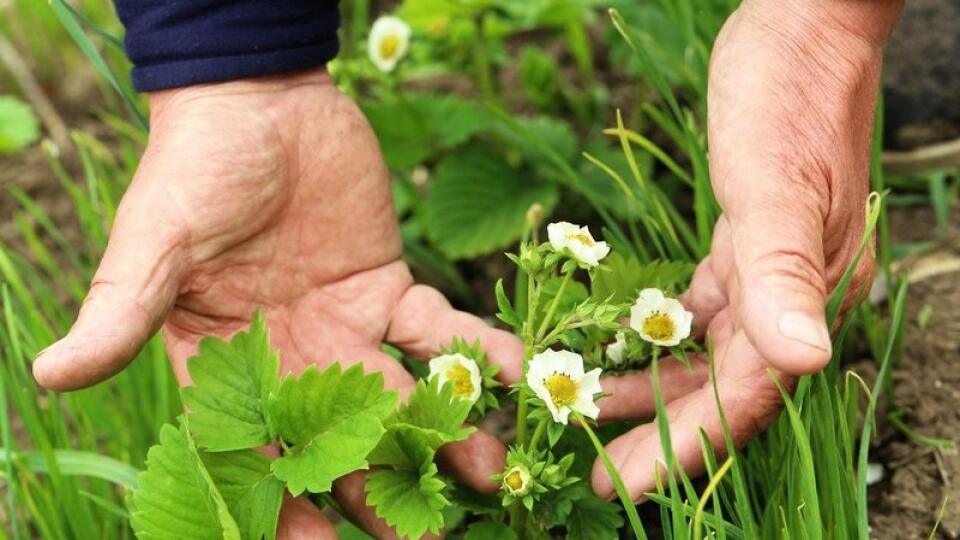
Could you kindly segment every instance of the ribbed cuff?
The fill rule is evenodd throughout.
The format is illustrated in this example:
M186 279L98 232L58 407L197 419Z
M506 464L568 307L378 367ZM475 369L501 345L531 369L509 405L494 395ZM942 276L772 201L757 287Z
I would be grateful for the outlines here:
M334 0L114 0L117 13L126 27L125 48L134 65L133 76L134 86L141 92L297 71L324 65L338 53L337 31L339 24L338 2Z
M224 56L204 57L152 64L138 65L132 71L133 86L139 91L146 92L205 83L221 82L251 77L270 75L303 70L324 65L335 57L339 48L339 41L335 38L327 42L288 49Z

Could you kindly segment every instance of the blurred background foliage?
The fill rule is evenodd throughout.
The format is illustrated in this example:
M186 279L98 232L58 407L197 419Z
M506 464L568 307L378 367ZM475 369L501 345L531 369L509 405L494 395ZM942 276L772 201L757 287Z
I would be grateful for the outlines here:
M419 278L440 287L459 304L483 315L494 311L492 283L509 270L501 254L530 232L528 209L539 204L541 221L564 219L593 226L624 256L609 281L635 283L666 259L688 271L707 251L718 209L710 188L705 133L707 63L715 34L738 2L731 0L404 0L396 2L343 1L342 53L328 67L340 87L360 104L377 134L391 173L407 256ZM131 90L120 25L108 0L0 1L0 179L7 189L0 199L0 492L0 538L130 538L123 497L162 423L173 419L182 407L161 343L154 339L126 372L95 388L59 396L39 390L30 374L30 358L68 329L104 246L115 209L146 142L145 100ZM886 177L880 164L881 142L877 138L871 182L878 191L896 188L877 209L879 247L890 308L868 304L856 310L841 329L834 363L823 373L803 380L786 413L767 435L749 445L726 467L707 455L715 497L700 501L705 483L680 477L644 508L644 519L668 539L694 537L693 515L717 538L868 538L865 468L877 399L890 391L889 370L900 352L906 289L891 270L896 258L933 250L936 239L895 244L889 238L886 205L931 205L944 232L958 187L955 170ZM407 21L414 31L409 55L393 73L383 74L366 57L365 39L373 18L391 12ZM840 368L845 358L871 356L880 374L872 388Z

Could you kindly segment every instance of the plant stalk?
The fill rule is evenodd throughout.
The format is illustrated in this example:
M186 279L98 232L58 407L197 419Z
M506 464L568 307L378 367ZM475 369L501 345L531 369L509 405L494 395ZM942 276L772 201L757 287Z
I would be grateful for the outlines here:
M473 50L477 81L478 85L485 100L492 102L496 102L496 97L493 84L493 79L487 46L487 42L482 20L478 18L475 23L475 27L477 35Z
M535 451L538 447L543 437L546 432L547 424L552 420L545 419L538 423L528 446L529 451Z
M571 280L576 268L576 266L565 274L562 282L541 323L534 340L534 344L540 344L557 309L564 292Z

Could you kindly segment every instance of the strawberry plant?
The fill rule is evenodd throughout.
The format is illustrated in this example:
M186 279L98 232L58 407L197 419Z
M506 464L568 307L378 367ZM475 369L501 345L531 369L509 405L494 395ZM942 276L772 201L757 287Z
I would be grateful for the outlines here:
M417 538L446 529L472 538L543 538L562 534L574 538L616 538L625 522L621 507L592 495L585 472L599 453L615 480L633 535L644 538L642 525L594 429L603 393L599 374L634 369L657 359L664 348L684 359L691 327L691 315L654 285L671 287L684 277L669 265L657 264L639 280L604 278L614 267L603 266L611 247L593 237L588 228L557 222L547 227L549 240L524 242L517 253L508 255L526 278L527 290L523 307L509 300L500 281L495 290L501 318L525 342L524 379L508 389L493 379L498 367L491 365L480 347L455 337L446 351L429 361L429 371L403 403L398 405L398 394L385 388L380 373L365 374L358 363L348 367L335 363L322 370L312 366L301 373L280 376L278 354L271 350L265 318L257 314L250 328L227 341L206 337L187 366L193 383L181 391L187 411L175 425L165 425L128 502L133 529L142 538L275 538L280 507L285 495L315 494L327 499L335 480L358 470L373 469L366 481L367 503L403 538ZM504 470L493 478L501 484L499 497L481 496L443 475L435 459L440 446L466 439L474 429L464 422L482 422L488 412L506 406L516 409L516 429ZM278 458L271 460L262 447L275 448ZM449 509L458 507L460 518L452 519Z

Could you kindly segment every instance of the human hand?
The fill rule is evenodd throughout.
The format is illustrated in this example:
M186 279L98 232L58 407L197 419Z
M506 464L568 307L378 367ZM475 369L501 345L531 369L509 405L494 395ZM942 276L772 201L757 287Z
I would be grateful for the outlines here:
M881 61L881 50L899 12L899 2L851 2L840 0L796 3L783 0L748 0L728 19L716 42L711 62L708 94L710 163L713 187L723 212L715 228L710 255L699 264L683 303L695 314L694 325L712 344L718 392L735 444L740 446L774 422L782 406L780 393L767 373L769 368L790 388L796 377L821 370L831 359L831 340L824 314L827 297L856 253L864 231L872 125ZM725 442L713 391L702 356L691 374L674 361L664 363L661 375L673 448L679 464L691 475L703 469L699 432L702 427L717 451L725 454ZM656 487L656 461L664 459L655 422L638 427L609 444L608 451L634 500ZM599 403L607 419L654 415L653 397L648 374L609 380L604 387L615 395ZM858 265L848 297L860 292L872 273L873 257L868 251ZM601 463L594 464L593 487L600 495L612 496L613 486ZM618 389L628 397L617 400Z
M477 317L453 309L437 290L415 284L401 256L401 244L388 176L374 135L357 107L337 90L323 69L304 73L174 89L150 94L152 132L139 168L118 209L109 244L72 331L37 357L33 370L38 383L53 390L71 390L99 382L122 370L160 326L179 382L189 384L185 360L196 352L198 340L207 335L226 337L248 326L256 307L262 307L284 372L298 372L313 364L362 362L367 371L382 371L386 386L406 394L415 385L410 373L378 347L386 340L415 357L427 359L455 336L481 341L505 383L519 380L522 345L511 334L490 328ZM469 486L489 493L499 488L489 477L504 468L505 448L494 436L478 431L468 440L441 449L441 461ZM381 539L394 535L364 502L362 474L339 481L334 490L350 513ZM321 515L300 502L286 503L280 530L290 538L313 538L330 528Z

